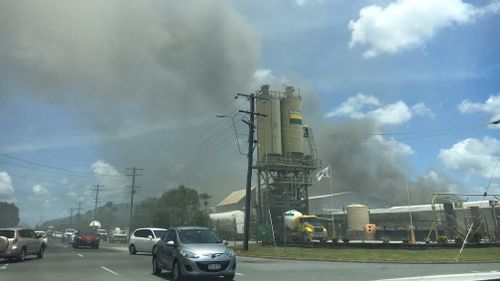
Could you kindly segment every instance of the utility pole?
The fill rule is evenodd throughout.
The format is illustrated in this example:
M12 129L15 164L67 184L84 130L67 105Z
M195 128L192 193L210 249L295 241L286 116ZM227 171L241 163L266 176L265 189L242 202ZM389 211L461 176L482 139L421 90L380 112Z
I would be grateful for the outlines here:
M94 214L94 220L98 219L97 218L97 208L99 200L98 198L99 194L99 188L104 187L104 185L102 185L96 184L95 187L96 187L95 191L96 191L95 203Z
M81 201L78 202L78 207L75 209L77 210L76 221L77 226L79 227L80 219L81 215L80 210L81 212Z
M81 201L78 202L77 213L77 217L81 216L80 215L81 207Z
M127 171L131 171L132 173L126 175L132 177L132 184L131 186L127 186L131 188L131 194L129 210L130 211L129 218L129 235L132 230L133 212L133 201L134 195L136 191L135 190L136 188L140 188L140 186L136 186L135 184L135 180L136 176L142 176L142 175L137 173L138 171L142 171L145 169L141 169L135 167L131 168L127 168Z
M249 233L249 229L251 201L251 185L253 162L254 141L255 123L254 125L255 115L266 117L266 115L257 113L255 111L255 99L260 97L258 97L254 94L247 95L238 93L235 99L239 96L243 96L248 98L250 102L250 111L238 110L242 113L249 114L249 121L241 120L249 126L248 145L248 150L247 157L248 161L247 170L246 189L245 206L244 231L244 241L243 248L244 246L244 251L248 251Z
M74 208L70 208L70 218L69 225L71 228L72 224L72 219Z

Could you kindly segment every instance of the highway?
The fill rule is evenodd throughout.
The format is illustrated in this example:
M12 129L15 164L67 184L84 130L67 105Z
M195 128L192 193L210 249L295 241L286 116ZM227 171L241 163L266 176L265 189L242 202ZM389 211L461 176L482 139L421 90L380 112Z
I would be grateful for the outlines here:
M102 243L101 248L96 250L88 248L73 249L69 244L51 240L44 259L29 257L25 262L19 263L0 260L0 281L21 281L32 280L49 281L66 280L70 281L89 280L95 281L104 280L171 280L171 275L166 271L160 276L153 276L151 266L151 255L147 254L130 255L122 244L112 244ZM326 262L258 259L239 257L236 280L309 280L313 281L328 280L370 280L438 274L446 274L494 271L500 269L500 264L496 263L482 264L408 264L374 263Z

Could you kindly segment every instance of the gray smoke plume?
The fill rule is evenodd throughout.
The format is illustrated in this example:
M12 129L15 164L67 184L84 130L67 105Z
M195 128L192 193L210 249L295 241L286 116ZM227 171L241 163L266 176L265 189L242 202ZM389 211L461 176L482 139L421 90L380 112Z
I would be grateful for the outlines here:
M327 133L317 137L322 160L326 164L331 163L333 170L334 187L336 192L347 191L353 191L385 199L388 204L407 204L406 177L408 178L408 186L413 204L420 204L429 203L432 191L449 191L456 188L456 184L449 180L440 176L432 170L426 176L413 177L414 169L405 158L412 151L408 146L394 140L384 138L378 135L370 135L382 133L370 119L362 119L360 120L346 120L326 126ZM323 192L328 192L326 186L322 186Z
M102 126L106 130L119 130L132 125L175 125L170 118L189 118L221 103L247 84L259 60L259 48L256 34L247 22L225 1L95 1L43 0L6 2L0 3L0 58L2 73L0 80L2 101L6 96L28 92L51 102L59 102L98 120L95 126Z
M236 12L229 1L176 1L148 0L144 1L92 0L84 1L43 0L39 1L0 1L0 109L14 98L35 100L40 103L53 104L77 117L91 135L64 136L68 143L59 143L57 138L46 140L49 148L93 145L96 157L112 164L124 175L124 167L137 166L146 169L138 183L145 187L140 195L150 196L181 183L213 193L220 193L219 198L229 192L242 186L244 182L238 173L231 173L222 187L216 184L219 175L214 172L214 165L198 169L194 177L192 170L182 175L169 173L183 157L178 155L174 159L170 156L177 151L196 151L200 145L189 139L183 141L194 147L178 144L173 147L184 134L202 121L233 98L236 93L247 89L260 58L260 47L256 33L247 21ZM216 120L229 126L227 132L233 133L228 120ZM192 136L194 140L205 132L200 130ZM206 127L218 126L214 121ZM199 175L199 181L192 180Z

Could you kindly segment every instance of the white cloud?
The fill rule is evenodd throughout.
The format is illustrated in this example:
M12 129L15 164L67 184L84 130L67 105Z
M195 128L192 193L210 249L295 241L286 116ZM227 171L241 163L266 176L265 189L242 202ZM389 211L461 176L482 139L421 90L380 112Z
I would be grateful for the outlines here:
M33 194L28 196L28 199L33 202L36 206L41 206L46 209L54 208L53 207L55 203L60 199L56 196L51 195L48 189L41 185L37 184L32 187L32 190Z
M380 102L377 98L371 95L365 95L360 93L355 96L349 98L335 109L325 114L325 117L330 117L345 116L357 119L366 118L370 118L380 125L399 125L409 121L413 116L414 114L422 116L425 115L430 116L434 116L433 112L423 103L418 103L410 108L404 101L398 101L394 103L383 105ZM367 111L366 107L370 107Z
M4 172L0 172L0 201L11 201L13 198L14 193L14 189L12 185L12 181L10 176L7 172L3 171Z
M275 77L277 76L273 75L272 70L268 69L259 69L254 72L253 76L253 80L251 84L253 89L254 88L258 88L263 85L265 84L277 86L278 85L283 85L292 84L290 80L292 80L290 78L283 76Z
M325 2L325 0L293 0L293 2L296 6L303 7L307 5L315 5L324 4Z
M466 113L481 112L489 114L492 116L491 120L496 120L500 119L500 94L496 94L498 95L491 96L483 103L475 103L468 100L464 100L459 104L458 108L462 113Z
M326 114L325 117L348 116L354 118L362 118L366 115L360 112L366 105L376 106L381 105L379 101L376 97L369 95L365 95L359 92L356 96L350 97L338 107L334 110Z
M272 75L272 73L270 69L259 69L254 72L253 76L257 83L258 84L268 84L276 78Z
M486 178L491 177L492 172L498 160L500 159L498 155L500 152L500 140L489 137L484 137L482 140L473 138L469 138L461 141L455 144L450 148L446 149L441 149L438 157L443 163L448 168L468 173L480 175ZM494 176L496 178L500 178L500 171L497 171Z
M105 186L102 189L102 194L105 195L121 196L125 195L127 191L126 187L129 183L129 179L117 171L115 167L108 163L102 160L98 160L92 164L91 163L91 168L94 173L98 183Z
M398 141L394 138L392 137L386 140L383 136L379 135L373 135L367 143L370 144L370 142L374 143L378 145L382 145L386 147L385 154L387 157L395 159L403 155L411 155L415 153L415 152L412 147L404 143ZM393 162L396 163L396 161Z
M500 8L500 4L497 0L486 6L478 8L461 0L399 0L396 2L392 3L385 7L374 5L367 6L362 8L359 13L359 18L355 21L350 19L349 27L352 31L349 47L352 48L358 45L369 47L362 55L366 58L375 57L383 53L394 54L409 49L424 45L426 41L432 39L438 32L447 27L459 24L467 24L472 23L476 19L489 13L498 13Z
M408 122L412 117L412 113L409 107L402 101L398 101L398 102L391 104L385 106L372 111L367 114L368 117L375 119L377 123L385 125L397 125Z
M36 185L32 187L32 192L33 190L34 195L38 196L41 195L47 195L49 194L48 190L44 187L40 185Z
M420 103L413 105L411 108L415 114L422 116L436 117L435 116L435 115L426 105L422 103Z

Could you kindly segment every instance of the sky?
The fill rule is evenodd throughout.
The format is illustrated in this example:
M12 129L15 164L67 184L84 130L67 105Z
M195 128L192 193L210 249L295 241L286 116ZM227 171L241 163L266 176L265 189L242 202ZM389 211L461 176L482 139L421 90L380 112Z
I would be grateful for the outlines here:
M381 197L394 204L404 203L407 180L413 202L428 203L432 191L500 193L500 167L495 170L500 158L500 125L487 124L500 118L500 1L427 0L369 1L290 0L274 1L77 1L44 0L40 1L0 1L0 201L14 202L19 208L22 222L33 225L47 219L65 216L81 202L84 211L94 209L95 185L102 185L99 205L109 201L124 203L129 202L131 180L129 167L143 168L135 182L141 186L136 195L136 200L154 197L181 184L211 194L210 205L214 206L230 192L244 188L247 159L238 151L238 142L245 150L247 127L235 117L236 135L230 118L217 118L216 114L230 115L250 106L245 99L234 99L235 93L253 93L263 84L270 84L272 89L282 90L285 85L294 86L302 96L304 119L313 129L318 154L324 166L331 164L335 190L360 192ZM324 181L310 187L310 194L322 194L330 192Z

